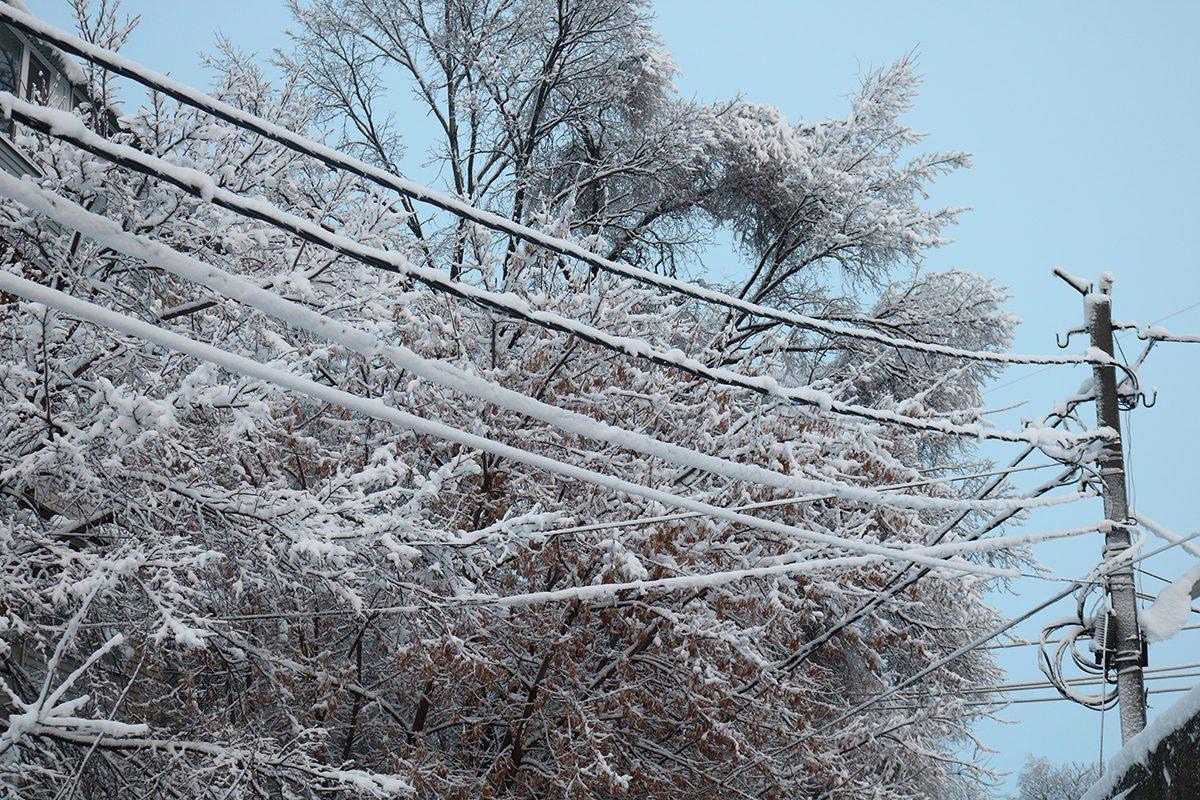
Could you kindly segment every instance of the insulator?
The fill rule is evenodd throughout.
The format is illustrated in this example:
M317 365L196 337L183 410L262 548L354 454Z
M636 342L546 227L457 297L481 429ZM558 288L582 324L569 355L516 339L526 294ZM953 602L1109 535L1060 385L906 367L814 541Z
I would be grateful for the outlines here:
M1094 629L1091 647L1097 665L1104 665L1107 653L1107 663L1112 663L1118 641L1116 617L1109 610L1105 610L1103 616L1097 620Z

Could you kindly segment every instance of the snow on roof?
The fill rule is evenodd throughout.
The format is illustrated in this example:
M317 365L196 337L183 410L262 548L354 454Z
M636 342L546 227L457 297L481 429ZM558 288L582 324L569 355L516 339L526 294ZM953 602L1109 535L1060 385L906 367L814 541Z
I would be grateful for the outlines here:
M1200 713L1200 685L1196 685L1176 702L1159 713L1143 731L1132 738L1109 760L1103 777L1093 785L1080 800L1107 800L1130 770L1137 766L1147 767L1149 758L1166 738L1180 729Z

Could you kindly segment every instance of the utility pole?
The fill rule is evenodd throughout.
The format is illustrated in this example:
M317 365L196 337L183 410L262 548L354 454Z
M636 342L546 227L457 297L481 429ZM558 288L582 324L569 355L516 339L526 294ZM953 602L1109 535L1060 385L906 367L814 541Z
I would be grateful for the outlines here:
M1124 743L1145 728L1146 721L1143 667L1143 647L1137 618L1136 589L1133 566L1127 562L1106 576L1106 588L1115 621L1115 647L1105 643L1113 651L1109 661L1115 666L1122 738ZM1093 366L1097 424L1116 431L1117 437L1103 441L1099 462L1105 516L1113 525L1106 533L1103 558L1109 560L1122 554L1131 544L1124 458L1122 449L1120 411L1118 399L1116 368L1110 364ZM1089 283L1057 269L1054 273L1084 294L1085 322L1093 347L1113 358L1114 352L1111 293L1113 278L1107 273L1101 277L1099 292Z

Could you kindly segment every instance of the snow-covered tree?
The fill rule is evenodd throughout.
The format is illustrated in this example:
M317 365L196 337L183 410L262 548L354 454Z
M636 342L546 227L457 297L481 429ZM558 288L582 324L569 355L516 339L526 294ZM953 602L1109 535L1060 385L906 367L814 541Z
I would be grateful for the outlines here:
M429 797L921 797L985 774L971 758L973 707L952 691L1000 677L985 651L968 655L892 701L826 729L841 712L921 669L995 622L977 580L935 572L802 658L803 645L888 583L898 566L877 563L735 581L511 604L496 599L600 584L701 575L841 554L830 546L699 516L615 525L673 510L349 413L10 296L0 308L0 537L0 663L10 727L0 740L0 784L11 797L305 797L349 791ZM1013 326L998 288L969 272L929 273L922 264L956 214L926 203L931 182L966 156L918 153L920 138L902 122L919 82L908 60L865 76L844 119L789 123L777 109L736 100L708 106L677 96L672 65L644 4L627 0L318 0L296 6L295 42L276 83L228 43L213 53L216 96L276 122L397 170L402 146L427 152L451 192L475 205L571 239L609 257L670 274L687 274L714 235L733 236L746 269L734 292L758 302L922 341L1004 350ZM722 386L442 295L24 129L19 140L44 173L37 183L148 238L281 293L301 305L544 402L673 444L795 476L869 487L910 482L979 460L959 439L855 419ZM662 294L409 202L198 112L152 95L110 139L213 176L217 184L482 289L515 293L536 309L742 372L915 417L971 422L991 365L812 334ZM784 499L793 493L738 481L594 440L422 379L378 354L366 356L212 293L4 201L0 208L8 271L271 366L534 452L722 507ZM802 529L893 546L928 542L957 515L816 497L754 512ZM435 141L410 141L388 103L410 91L437 123ZM947 499L971 492L967 485L927 484L908 491ZM110 45L128 32L109 15Z
M1075 800L1083 795L1099 777L1094 763L1071 762L1056 765L1044 757L1028 756L1018 777L1018 793L1015 800Z

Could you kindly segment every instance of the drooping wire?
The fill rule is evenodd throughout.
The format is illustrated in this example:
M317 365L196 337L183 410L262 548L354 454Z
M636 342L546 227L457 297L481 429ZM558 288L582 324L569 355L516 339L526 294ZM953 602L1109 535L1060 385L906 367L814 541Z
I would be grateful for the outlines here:
M28 13L0 3L0 18L26 33L189 106L335 169L348 173L487 228L513 236L535 246L580 261L598 269L703 302L833 336L864 339L890 346L973 360L1003 363L1070 364L1095 363L1091 356L1026 356L1017 354L971 351L907 339L897 339L866 328L846 328L825 320L767 307L669 276L654 273L605 258L569 241L537 231L519 222L477 208L464 201L406 179L338 151L172 79L109 50L83 40Z
M1038 665L1051 684L1063 697L1086 707L1099 710L1114 706L1118 700L1116 692L1109 692L1105 687L1107 683L1107 660L1102 657L1100 666L1079 651L1076 646L1082 637L1096 643L1103 640L1102 654L1108 651L1107 633L1109 625L1109 611L1102 596L1089 614L1087 607L1090 595L1100 585L1094 582L1081 583L1076 591L1076 614L1074 620L1058 620L1043 627L1039 642ZM1071 687L1071 682L1064 677L1063 663L1067 655L1080 671L1103 680L1100 695L1078 693ZM1052 654L1047 650L1048 638L1061 632ZM1103 633L1097 629L1098 624L1104 626Z
M217 184L212 178L192 170L182 170L166 161L67 124L72 115L28 103L0 91L11 117L32 129L71 144L87 152L170 185L190 195L250 219L261 221L289 234L373 268L404 275L436 292L473 304L488 311L578 339L613 352L684 373L712 383L748 391L797 405L815 407L838 414L935 433L1000 441L1040 443L1039 431L1001 431L978 424L959 424L946 419L917 417L847 402L809 387L789 388L729 369L712 367L699 360L658 348L646 340L617 336L600 327L544 309L530 310L526 301L457 280L446 272L412 264L399 252L381 249L332 233L311 221L266 203L245 198ZM9 194L21 193L23 205L37 200L17 186ZM1092 440L1103 436L1085 433L1068 439ZM41 208L38 212L53 217L56 209Z

